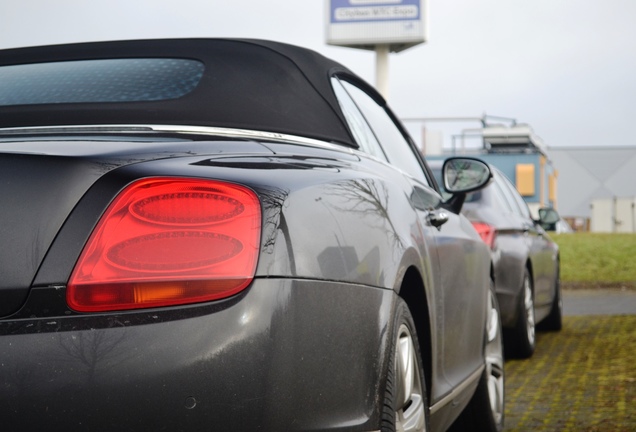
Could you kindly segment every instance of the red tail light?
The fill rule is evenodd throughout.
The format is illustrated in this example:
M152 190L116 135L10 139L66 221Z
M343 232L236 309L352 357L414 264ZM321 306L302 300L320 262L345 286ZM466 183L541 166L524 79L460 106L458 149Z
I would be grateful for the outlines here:
M216 181L197 179L151 178L134 182L124 189L109 206L91 235L78 261L67 286L67 302L72 309L85 312L107 311L166 306L214 300L234 295L250 284L255 272L260 242L261 217L260 202L254 192L242 186Z
M485 223L477 222L472 222L473 226L484 242L492 249L494 248L494 244L496 233L495 227Z

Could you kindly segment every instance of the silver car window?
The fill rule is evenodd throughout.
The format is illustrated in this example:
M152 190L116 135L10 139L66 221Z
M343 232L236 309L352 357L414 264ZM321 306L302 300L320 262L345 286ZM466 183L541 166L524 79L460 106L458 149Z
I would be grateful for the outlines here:
M515 199L514 195L507 183L506 177L499 171L497 171L496 181L498 182L500 187L513 213L519 216L523 215L522 214L519 205Z
M525 218L531 218L529 210L527 205L516 189L511 183L505 176L501 175L502 185L503 187L507 188L508 192L512 198L512 200L515 206L517 213L521 216Z
M498 181L495 180L492 184L491 187L494 193L493 195L494 197L495 205L500 209L506 212L511 213L513 209L508 201L505 196L501 186Z
M384 153L373 132L367 123L364 117L350 96L337 78L332 78L331 81L333 89L354 138L359 145L361 151L370 154L383 160L388 161Z
M356 105L360 110L376 136L390 163L424 184L428 186L431 186L425 174L422 166L408 141L385 109L376 102L365 92L351 83L344 81L340 81L354 101Z
M529 208L527 204L523 198L521 196L517 190L511 183L507 181L507 182L509 186L513 191L513 195L515 199L521 210L522 215L526 218L532 218L531 215Z
M495 181L499 184L501 190L512 212L518 215L521 215L521 211L518 206L510 190L505 183L504 177L499 171L495 177Z

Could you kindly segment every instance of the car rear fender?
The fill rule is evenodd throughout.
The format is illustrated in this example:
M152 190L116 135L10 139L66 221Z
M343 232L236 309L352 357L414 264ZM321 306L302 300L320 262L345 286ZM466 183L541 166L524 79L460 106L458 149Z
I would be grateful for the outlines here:
M332 280L390 289L395 287L410 264L421 267L422 259L417 253L422 239L414 240L411 232L418 232L419 221L409 201L405 184L384 181L385 176L354 170L348 160L308 158L298 161L273 160L269 157L239 156L219 161L197 157L149 161L118 168L107 173L90 188L70 214L52 245L35 278L34 286L56 286L65 284L93 228L111 201L125 186L138 179L155 176L209 178L245 185L256 192L261 202L263 218L262 223L261 249L255 277L288 277L321 280Z

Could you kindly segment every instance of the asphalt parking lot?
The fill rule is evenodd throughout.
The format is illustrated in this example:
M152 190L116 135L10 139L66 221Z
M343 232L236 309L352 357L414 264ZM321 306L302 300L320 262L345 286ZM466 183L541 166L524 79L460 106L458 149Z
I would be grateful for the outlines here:
M588 431L593 432L636 431L636 322L636 291L618 290L564 290L564 326L563 331L538 333L536 353L530 360L511 360L506 362L506 431Z
M564 311L565 315L625 315L636 314L636 291L632 290L609 289L605 290L589 290L564 290L563 294L564 298Z

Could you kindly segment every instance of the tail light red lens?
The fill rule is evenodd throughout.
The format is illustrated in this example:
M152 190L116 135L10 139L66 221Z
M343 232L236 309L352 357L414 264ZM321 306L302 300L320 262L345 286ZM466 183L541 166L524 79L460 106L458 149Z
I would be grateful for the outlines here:
M494 227L488 224L479 222L472 222L473 226L484 242L492 249L494 248L494 244L496 235L496 231Z
M260 203L254 191L239 185L203 179L149 178L132 183L121 192L107 209L86 244L67 285L67 302L72 309L84 312L110 311L167 306L215 300L236 294L248 286L254 277L260 243L261 217Z

